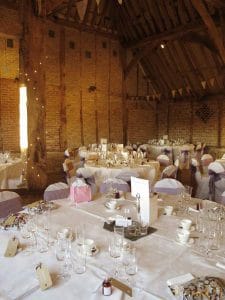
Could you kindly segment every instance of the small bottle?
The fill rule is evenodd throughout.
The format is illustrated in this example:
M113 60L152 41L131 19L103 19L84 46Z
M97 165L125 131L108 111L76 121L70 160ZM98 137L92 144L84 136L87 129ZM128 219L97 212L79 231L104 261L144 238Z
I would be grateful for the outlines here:
M110 296L112 293L112 286L110 281L109 278L107 278L103 281L102 286L102 294L105 296Z

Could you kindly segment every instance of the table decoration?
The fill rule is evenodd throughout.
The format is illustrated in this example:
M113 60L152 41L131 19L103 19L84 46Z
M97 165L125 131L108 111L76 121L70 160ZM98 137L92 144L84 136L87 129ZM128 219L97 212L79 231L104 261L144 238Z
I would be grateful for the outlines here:
M133 225L134 230L132 233L129 227L125 227L124 230L124 237L132 241L135 241L141 238L149 235L157 231L157 229L152 227L148 226L147 231L147 233L143 235L140 230L141 224L135 221L132 221L132 225ZM110 221L112 222L104 222L103 228L107 230L112 232L114 231L115 221Z

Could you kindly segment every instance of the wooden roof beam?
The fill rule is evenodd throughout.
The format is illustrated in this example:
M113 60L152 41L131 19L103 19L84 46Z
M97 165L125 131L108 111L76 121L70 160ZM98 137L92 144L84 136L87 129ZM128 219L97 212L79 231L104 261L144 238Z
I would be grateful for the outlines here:
M77 23L72 21L62 19L53 17L49 17L49 19L57 24L64 26L71 27L69 28L74 28L78 30L85 31L91 33L95 33L105 37L106 38L110 38L113 40L118 40L118 36L116 32L110 32L97 27L90 26L86 24Z
M132 49L137 48L141 48L151 44L154 42L159 42L164 40L165 41L178 39L178 38L182 37L191 32L196 32L201 31L206 29L206 28L205 24L201 23L197 22L199 23L191 23L186 25L178 26L175 28L171 30L162 32L162 33L152 35L138 42L130 44L125 48Z
M225 8L225 2L222 0L207 0L205 1L212 4L216 7L221 8Z
M203 0L192 0L193 5L196 9L204 22L208 30L211 37L218 49L220 53L222 59L225 64L225 48L223 43L223 39L218 30L217 29L216 25L210 14L208 12L205 6L202 1Z

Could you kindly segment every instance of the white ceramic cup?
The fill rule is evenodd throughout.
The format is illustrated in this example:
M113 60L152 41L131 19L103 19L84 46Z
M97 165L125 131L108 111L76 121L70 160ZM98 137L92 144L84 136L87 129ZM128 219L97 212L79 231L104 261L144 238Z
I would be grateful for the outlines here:
M190 219L183 219L182 221L181 219L180 226L185 230L189 230L191 226L192 222Z
M117 201L115 200L111 200L107 202L107 206L108 208L113 210L114 209L115 209L117 205Z
M165 205L164 210L166 214L166 215L171 216L173 211L173 206L166 206Z
M88 256L92 255L92 250L96 248L94 240L90 239L85 239L84 242L83 246L84 250Z
M177 232L177 237L179 242L183 243L187 243L188 239L189 241L190 231L182 229L178 229Z

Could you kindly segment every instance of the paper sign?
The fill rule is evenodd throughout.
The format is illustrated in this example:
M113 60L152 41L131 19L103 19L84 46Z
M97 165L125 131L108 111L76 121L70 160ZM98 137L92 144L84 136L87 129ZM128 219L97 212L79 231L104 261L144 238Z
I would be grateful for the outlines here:
M107 139L103 138L100 139L100 144L107 144Z
M19 243L19 240L15 237L11 238L8 242L8 243L4 256L7 257L12 257L16 255Z
M117 144L117 145L116 148L117 146L117 151L123 151L123 144Z
M38 278L41 289L43 290L47 289L52 286L52 280L49 272L47 267L40 263L36 268L36 270L37 278Z
M101 148L102 152L107 152L107 144L102 144Z
M123 283L113 278L110 278L110 281L113 286L119 289L123 292L127 294L131 297L132 297L132 288L131 288Z
M147 180L134 177L131 177L131 194L134 198L135 197L139 194L140 199L149 199L149 181Z

